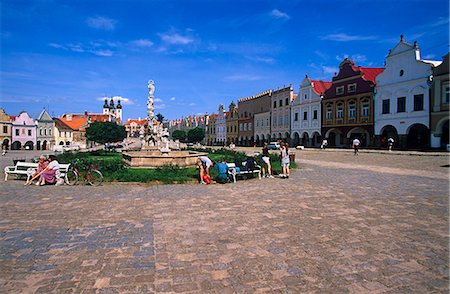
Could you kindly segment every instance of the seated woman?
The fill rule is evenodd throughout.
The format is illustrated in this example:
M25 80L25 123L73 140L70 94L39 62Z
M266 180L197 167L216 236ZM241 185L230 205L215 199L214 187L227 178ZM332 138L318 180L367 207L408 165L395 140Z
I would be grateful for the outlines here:
M38 182L41 186L47 184L56 184L57 180L56 174L59 169L59 164L54 155L49 155L49 163L42 173L39 181Z
M34 179L38 177L41 173L47 166L48 165L48 161L46 159L44 155L41 155L38 162L38 167L36 171L32 176L32 179ZM37 185L39 185L39 181L38 180ZM32 180L31 180L29 184L31 184Z

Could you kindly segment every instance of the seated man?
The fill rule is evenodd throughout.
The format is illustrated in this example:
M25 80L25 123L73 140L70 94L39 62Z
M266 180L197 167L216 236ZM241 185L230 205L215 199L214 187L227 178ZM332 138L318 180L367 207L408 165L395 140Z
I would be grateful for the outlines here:
M221 162L216 165L218 172L218 174L215 180L218 183L222 183L222 184L230 182L228 172L229 169L226 161L224 157Z

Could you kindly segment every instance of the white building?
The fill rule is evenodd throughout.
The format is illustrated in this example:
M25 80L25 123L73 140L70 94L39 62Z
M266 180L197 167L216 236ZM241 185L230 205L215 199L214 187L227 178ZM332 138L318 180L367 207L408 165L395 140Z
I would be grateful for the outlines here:
M384 145L391 136L395 141L394 146L405 148L426 148L430 146L430 90L433 67L437 66L442 62L434 61L422 60L420 56L420 50L416 42L412 45L405 42L402 35L399 43L391 50L386 58L385 70L377 76L374 106L375 136L380 145Z
M215 140L216 144L221 145L225 145L226 143L226 118L227 112L225 111L224 106L220 104L218 109L218 113L215 126L216 130L216 136Z
M285 141L290 141L290 107L291 103L294 99L293 89L292 85L279 89L272 91L271 102L272 107L271 110L271 115L272 121L271 134L272 140L278 139L282 139Z
M256 144L259 146L263 143L266 142L270 142L271 136L270 137L271 130L270 126L271 120L271 111L267 111L265 112L258 113L254 115L254 131Z
M298 97L292 102L291 109L291 138L293 146L301 145L309 147L320 146L321 142L321 100L324 93L331 85L331 82L327 82L319 80L312 80L306 75L301 84L300 85Z

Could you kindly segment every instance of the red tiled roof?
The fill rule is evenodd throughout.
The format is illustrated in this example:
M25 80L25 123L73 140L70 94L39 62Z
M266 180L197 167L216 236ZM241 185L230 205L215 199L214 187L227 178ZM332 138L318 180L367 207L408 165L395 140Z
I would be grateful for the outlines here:
M378 74L382 73L384 70L384 68L370 68L358 67L358 69L362 72L363 76L362 74L363 79L371 81L375 84L376 82L375 80Z
M68 125L71 129L76 130L81 130L79 129L87 124L87 118L85 117L72 117L71 121L67 119L67 116L59 119L65 124Z
M332 84L332 82L327 82L320 80L311 80L312 84L312 88L316 94L320 95L324 94L326 90L330 88Z
M125 123L125 125L129 125L133 122L137 124L138 125L143 125L147 124L147 119L140 120L130 119Z
M105 122L109 121L109 115L105 114L88 114L86 115L90 118L91 122L97 121L100 122Z
M55 122L55 126L59 129L71 129L71 127L66 124L59 118L53 118L53 119Z

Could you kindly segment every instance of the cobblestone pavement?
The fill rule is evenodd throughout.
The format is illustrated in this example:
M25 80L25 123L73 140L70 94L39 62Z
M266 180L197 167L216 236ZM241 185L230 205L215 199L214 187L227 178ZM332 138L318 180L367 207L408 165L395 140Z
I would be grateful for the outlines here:
M301 169L292 172L290 179L254 179L226 185L174 185L154 186L126 185L37 187L23 185L23 181L0 182L0 293L164 293L168 292L217 293L448 293L449 222L448 167L448 156L434 157L365 154L355 157L336 152L321 154L311 151L307 153L297 153Z

